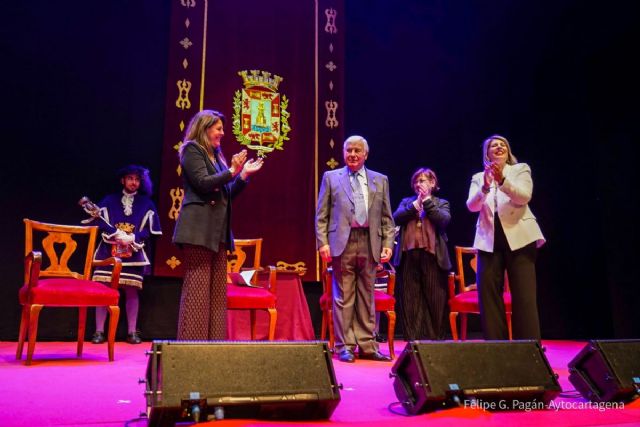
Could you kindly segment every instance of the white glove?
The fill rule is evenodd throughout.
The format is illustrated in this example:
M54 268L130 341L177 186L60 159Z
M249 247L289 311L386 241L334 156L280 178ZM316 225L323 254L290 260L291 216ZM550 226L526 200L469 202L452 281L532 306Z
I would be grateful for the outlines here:
M135 240L135 236L132 234L127 233L120 230L118 230L115 237L116 241L122 244L126 244L127 245L133 243Z

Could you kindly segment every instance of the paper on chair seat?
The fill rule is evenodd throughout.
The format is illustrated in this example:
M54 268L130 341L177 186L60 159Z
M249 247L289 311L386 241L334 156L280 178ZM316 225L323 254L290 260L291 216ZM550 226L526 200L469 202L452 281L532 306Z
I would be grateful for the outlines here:
M251 282L253 278L256 273L256 270L246 270L238 273L232 272L228 274L230 278L232 283L239 286L246 286L251 287L262 288L260 286L252 285Z

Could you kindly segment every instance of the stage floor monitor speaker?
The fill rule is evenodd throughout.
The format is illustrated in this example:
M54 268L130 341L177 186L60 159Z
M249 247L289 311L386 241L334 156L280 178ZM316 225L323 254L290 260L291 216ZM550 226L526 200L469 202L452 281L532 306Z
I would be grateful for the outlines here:
M568 364L569 372L569 381L585 398L596 402L629 401L640 395L640 340L591 340L586 345Z
M294 419L328 419L340 401L339 387L336 380L330 353L325 342L308 342L154 341L150 350L146 373L146 395L149 426L172 426L178 421L194 420L197 416L201 422L223 414L225 418Z
M458 406L495 410L542 409L562 391L556 376L553 372L538 341L519 341L450 342L426 341L410 341L392 368L393 385L396 395L407 413L414 415L439 409Z

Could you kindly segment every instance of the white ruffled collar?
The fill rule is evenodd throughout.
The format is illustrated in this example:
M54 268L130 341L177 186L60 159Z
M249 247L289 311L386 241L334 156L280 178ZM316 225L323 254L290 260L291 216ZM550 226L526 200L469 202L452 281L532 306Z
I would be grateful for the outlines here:
M132 207L135 195L137 194L137 192L131 193L127 193L124 189L123 192L123 197L121 198L121 202L124 210L124 214L127 216L131 216L133 212L132 211Z

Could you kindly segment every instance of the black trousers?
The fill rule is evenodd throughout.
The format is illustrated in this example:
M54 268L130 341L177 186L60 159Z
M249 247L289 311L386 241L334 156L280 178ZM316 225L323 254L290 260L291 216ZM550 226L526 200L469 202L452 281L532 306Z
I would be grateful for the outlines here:
M537 250L534 242L520 249L513 251L507 248L492 252L478 251L477 280L479 296L481 321L484 338L488 340L508 340L508 332L503 298L504 282L504 272L507 271L512 299L512 325L513 339L541 339L536 296L536 278L535 265Z

